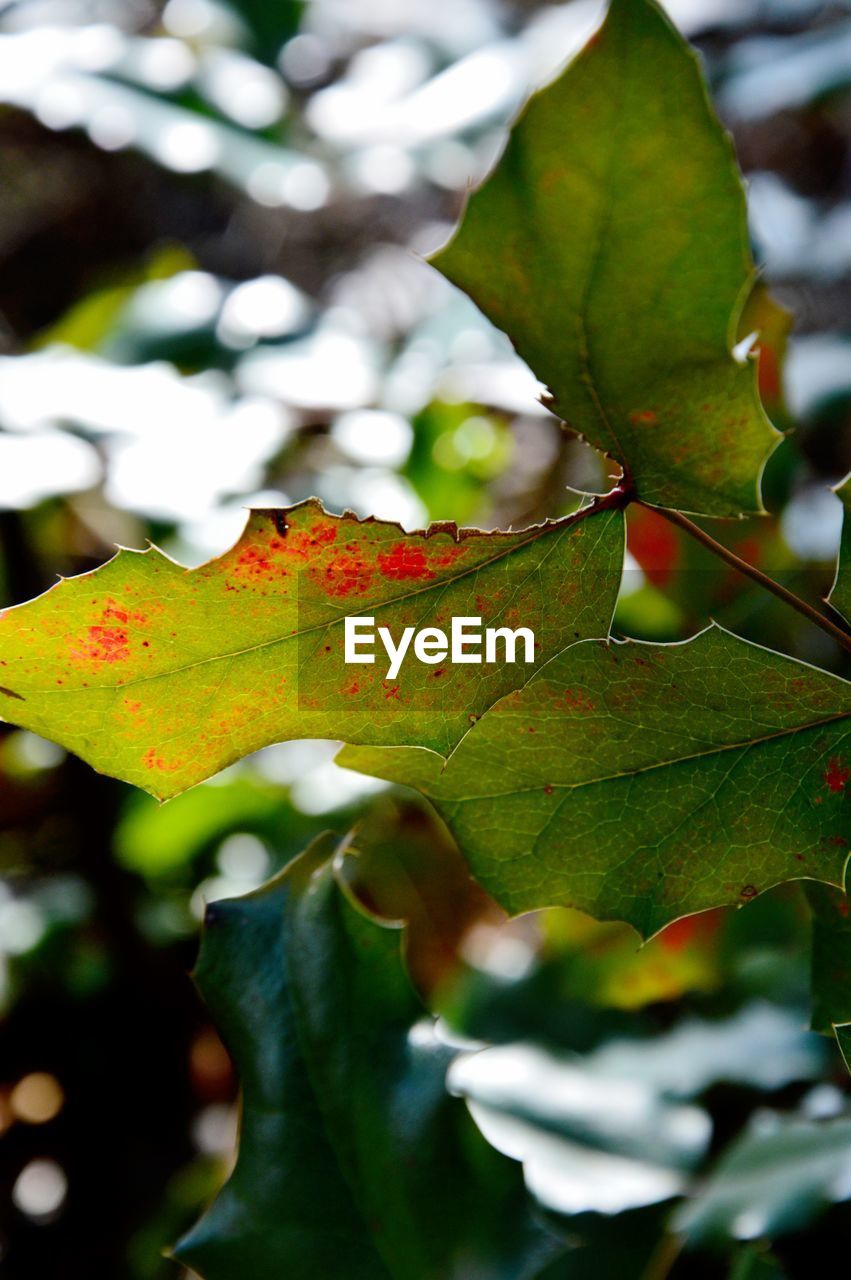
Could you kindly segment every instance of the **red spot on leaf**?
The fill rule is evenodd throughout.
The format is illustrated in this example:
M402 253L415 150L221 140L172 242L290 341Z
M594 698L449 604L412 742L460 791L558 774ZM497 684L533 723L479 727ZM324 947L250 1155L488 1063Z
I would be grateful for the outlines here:
M326 525L317 522L307 530L290 530L283 542L277 544L285 556L305 561L309 561L319 556L323 549L333 544L337 540L338 530L332 525Z
M830 759L826 770L823 776L829 790L833 793L840 793L844 791L848 780L851 775L851 767L846 766L838 756Z
M72 659L79 661L114 663L127 660L130 656L128 632L125 627L96 625L88 628L87 639L77 644L72 651Z
M595 710L596 704L583 690L567 687L564 691L562 696L555 700L555 706L568 711L584 714Z
M265 548L253 544L244 548L237 558L237 563L233 571L234 576L255 579L263 577L274 572L280 572L280 567L275 564L274 560L270 554L271 548Z
M347 552L341 552L328 562L323 569L316 568L309 571L314 580L328 596L341 597L365 593L370 587L374 573L373 567L359 555Z
M311 537L311 545L316 545L320 546L333 544L337 538L337 529L330 525L324 525L317 523L312 526L310 531Z
M420 547L399 542L390 552L378 554L378 567L383 576L394 581L413 580L429 580L435 577L435 573L430 567L424 550Z
M446 548L440 554L436 554L433 558L432 563L440 568L444 568L451 567L458 559L466 554L466 547L458 545Z

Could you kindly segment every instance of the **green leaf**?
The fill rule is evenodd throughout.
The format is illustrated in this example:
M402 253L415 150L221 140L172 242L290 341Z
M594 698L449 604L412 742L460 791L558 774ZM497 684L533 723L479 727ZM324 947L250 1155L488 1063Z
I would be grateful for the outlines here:
M851 622L851 473L835 490L844 507L843 524L836 577L828 601L847 621Z
M145 261L115 274L114 278L98 285L76 301L53 323L39 332L32 345L34 350L44 350L56 345L72 347L82 351L96 351L109 339L137 290L149 282L166 280L195 268L196 263L189 251L179 244L168 244L151 252Z
M251 1279L396 1280L530 1280L561 1245L529 1216L519 1168L496 1155L478 1133L463 1104L446 1094L444 1078L453 1053L437 1040L401 965L400 932L363 915L340 886L329 862L335 841L324 836L274 881L254 895L210 908L197 979L238 1066L244 1093L240 1154L234 1173L214 1205L178 1249L178 1256L209 1280Z
M280 785L248 775L193 788L164 806L139 791L131 792L114 832L114 849L117 860L126 868L153 879L171 875L220 843L228 835L247 832L264 837L283 861L295 856L326 823L305 815L294 807Z
M402 471L424 504L431 519L471 520L489 511L488 488L508 467L512 458L514 439L507 422L499 415L472 404L447 402L437 399L425 406L412 420L413 438L411 451Z
M492 1145L523 1163L528 1189L552 1212L571 1215L589 1212L613 1213L654 1204L682 1193L687 1185L686 1173L704 1156L712 1125L704 1109L674 1101L659 1094L647 1080L634 1080L628 1075L596 1073L593 1064L551 1056L529 1043L486 1049L461 1057L450 1069L449 1084L452 1091L468 1099L474 1118Z
M810 882L805 888L812 912L811 978L812 1002L811 1025L817 1031L834 1034L845 1062L851 1070L851 916L849 900L843 888Z
M776 1259L766 1252L753 1248L746 1248L736 1259L730 1274L730 1280L784 1280L786 1274L780 1266Z
M298 32L305 6L302 0L230 0L230 7L237 12L248 26L258 51L269 64L274 64L283 45Z
M740 315L752 281L743 190L729 139L711 110L696 57L653 0L613 0L605 23L563 75L531 101L515 126L497 169L470 201L460 231L434 261L443 274L469 294L485 314L511 337L518 351L552 393L552 409L575 432L616 460L635 481L639 496L648 503L719 517L760 509L759 475L778 437L759 404L754 363L739 364L731 357Z
M805 889L813 913L811 970L813 1001L811 1023L816 1031L831 1032L837 1024L851 1024L851 920L849 916L849 903L843 888L810 882Z
M686 1235L690 1244L768 1238L802 1229L830 1205L851 1198L851 1118L844 1116L821 1122L764 1113L754 1119L750 1127L722 1156L704 1187L675 1214L674 1227Z
M353 1280L384 1280L387 1276L339 1170L300 1051L285 952L284 914L295 876L289 871L253 895L209 906L196 980L234 1060L243 1088L239 1161L231 1177L211 1209L178 1248L177 1255L209 1280L251 1275L252 1280L277 1280L285 1266L291 1280L332 1274L344 1250ZM298 869L304 874L330 854L334 842L324 839L310 849Z
M60 743L98 768L165 799L266 744L290 738L325 737L365 743L418 744L446 754L476 717L574 639L607 634L620 579L624 537L622 515L616 510L569 518L516 533L480 533L444 525L408 535L394 524L330 516L313 499L286 511L254 511L237 546L220 558L189 572L156 550L120 553L101 569L59 583L37 600L0 614L0 704L5 718ZM347 614L371 615L398 639L403 626L449 626L452 616L482 616L487 625L531 626L538 642L534 664L424 665L410 658L397 680L389 680L381 644L373 666L344 663L343 620Z
M405 964L415 988L430 1001L438 991L451 988L463 961L463 947L472 928L484 926L497 927L505 922L504 914L472 878L457 845L430 805L417 795L387 792L374 798L366 811L360 814L350 835L344 867L347 883L358 900L368 905L370 912L387 921L405 920Z
M840 883L849 838L847 774L851 751L851 684L740 639L713 626L688 643L664 646L590 641L570 647L478 721L445 763L430 751L345 748L337 759L346 766L415 787L431 798L455 834L476 878L507 910L518 912L549 905L575 906L599 918L623 918L647 935L680 915L727 903L741 904L775 883L800 875Z
M722 1082L775 1091L796 1080L812 1079L823 1071L826 1045L820 1037L803 1031L796 1015L761 1001L745 1007L732 1017L710 1020L685 1018L666 1033L646 1036L618 1033L616 1020L609 1020L607 1037L588 1054L554 1052L537 1042L533 1020L517 1041L463 1055L450 1067L449 1088L470 1100L474 1116L495 1147L523 1160L527 1184L547 1208L564 1213L617 1212L671 1198L689 1185L685 1175L705 1154L712 1127L705 1109L687 1102ZM514 995L519 1015L534 993L519 983ZM602 1031L606 1020L597 1010L598 1025ZM568 1012L556 1004L556 1018Z

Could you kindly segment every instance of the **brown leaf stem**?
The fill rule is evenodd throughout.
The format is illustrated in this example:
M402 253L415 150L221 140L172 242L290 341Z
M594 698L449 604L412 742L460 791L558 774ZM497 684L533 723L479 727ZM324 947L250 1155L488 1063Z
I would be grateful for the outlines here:
M698 541L714 555L773 594L825 632L845 650L851 653L851 635L828 618L821 612L713 538L704 530L678 511L653 507L654 511Z

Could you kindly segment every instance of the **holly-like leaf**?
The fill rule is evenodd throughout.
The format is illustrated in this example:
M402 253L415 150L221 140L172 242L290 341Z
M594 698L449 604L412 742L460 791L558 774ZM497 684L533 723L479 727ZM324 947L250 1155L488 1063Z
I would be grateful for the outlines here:
M811 973L812 1005L811 1024L815 1030L834 1035L845 1063L851 1071L851 905L844 888L811 882L805 888L812 912Z
M843 888L824 884L814 883L807 885L806 892L812 911L812 947L811 968L813 1001L812 1014L812 1025L815 1030L829 1032L840 1026L851 1023L851 917L848 899Z
M804 1228L828 1206L851 1198L851 1118L844 1116L820 1122L794 1117L764 1115L755 1118L749 1130L736 1140L719 1161L710 1179L691 1203L687 1203L675 1214L674 1227L686 1235L690 1244L768 1238Z
M759 476L778 437L761 409L753 362L737 363L731 354L744 301L752 281L743 190L729 139L711 109L697 59L653 0L613 0L604 25L560 78L533 99L518 120L494 174L470 200L460 231L433 262L504 331L552 395L552 409L574 431L621 464L647 503L719 517L760 509Z
M311 1280L315 1277L370 1280L530 1280L561 1248L559 1241L530 1217L519 1167L495 1154L479 1135L463 1104L447 1095L444 1081L452 1051L438 1041L409 983L401 960L400 932L363 915L340 886L330 863L336 841L324 836L278 878L253 895L210 907L197 978L238 1067L243 1087L243 1111L239 1157L233 1175L210 1210L178 1248L178 1256L208 1280Z
M526 687L505 697L472 728L446 763L429 751L345 748L338 759L344 765L415 787L431 798L454 831L477 879L512 913L555 904L579 907L598 918L623 918L647 935L682 914L728 903L742 903L774 884L799 875L839 883L848 851L851 756L851 684L711 627L690 642L663 646L589 641L571 647L531 678Z
M165 799L266 744L290 738L322 737L363 743L418 744L446 754L470 727L470 721L576 638L607 634L621 575L624 519L615 509L583 514L516 533L485 533L435 525L424 533L406 534L395 524L328 515L312 500L286 511L254 511L237 546L220 558L189 572L155 549L142 553L123 551L97 571L62 581L38 599L0 615L0 704L4 718L54 740L100 769ZM410 657L399 677L387 680L388 664L379 640L374 666L344 663L344 619L347 614L370 615L399 641L403 627L442 626L448 633L452 617L481 616L487 625L532 628L537 642L534 663L424 664Z
M782 421L788 418L784 382L784 372L789 337L793 324L793 315L776 300L763 280L758 280L748 296L740 317L737 338L743 342L755 335L753 351L757 362L758 386L761 402L774 421Z
M386 1280L387 1275L357 1211L326 1134L316 1098L300 1053L285 952L285 911L294 875L291 869L253 895L208 907L196 980L234 1060L243 1090L239 1160L231 1177L211 1209L178 1248L178 1255L209 1280L224 1280L249 1275L260 1280L277 1280L286 1266L292 1279L332 1273L342 1250L346 1250L351 1276L359 1280ZM323 840L306 853L299 869L304 875L333 851L333 841Z
M834 490L842 502L844 510L843 523L836 577L829 598L830 603L847 621L851 622L851 474Z

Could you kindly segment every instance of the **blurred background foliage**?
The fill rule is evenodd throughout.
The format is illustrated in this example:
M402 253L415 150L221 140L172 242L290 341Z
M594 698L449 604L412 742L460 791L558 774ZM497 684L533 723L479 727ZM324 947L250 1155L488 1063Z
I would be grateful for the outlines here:
M502 336L422 261L456 221L465 191L494 161L513 110L582 42L599 15L597 0L167 0L0 0L0 595L14 603L149 538L189 565L222 551L238 536L246 504L292 503L307 496L416 527L431 519L515 528L575 508L581 492L608 487L602 464L537 404L538 386ZM845 1071L834 1043L809 1031L810 913L798 886L771 891L739 912L713 912L675 924L640 951L631 930L557 910L510 923L470 882L447 835L421 804L333 765L334 745L307 741L270 748L162 808L29 734L4 729L0 748L0 1272L5 1278L165 1280L180 1270L161 1255L220 1184L233 1157L236 1080L189 977L205 902L253 889L323 829L359 829L354 875L361 898L384 916L409 916L408 964L459 1054L448 1081L498 1148L523 1161L529 1189L574 1245L570 1276L731 1276L736 1280L812 1276L812 1250L851 1243L851 1140ZM795 323L757 290L742 329L761 328L760 384L778 426L796 430L773 456L765 481L769 518L712 528L747 558L815 601L830 588L841 508L829 489L851 466L851 7L846 0L670 0L669 11L698 46L748 179L754 248L766 282ZM822 634L644 510L630 512L629 557L615 629L645 639L682 639L713 617L747 636L839 671L842 659Z

